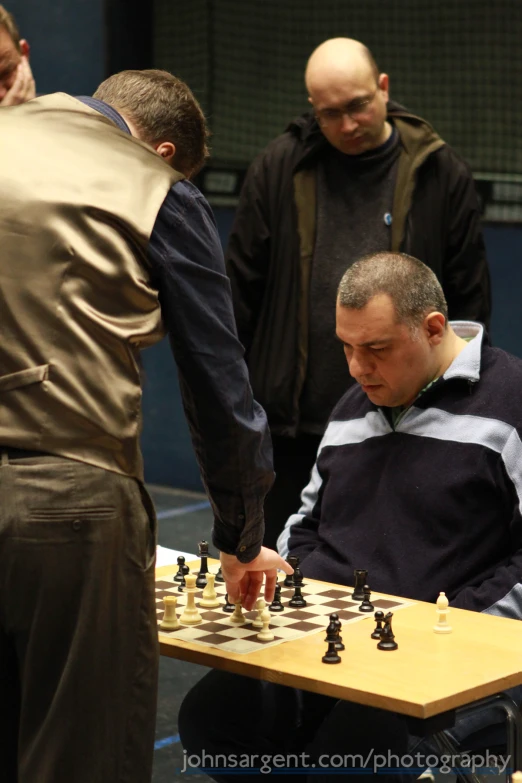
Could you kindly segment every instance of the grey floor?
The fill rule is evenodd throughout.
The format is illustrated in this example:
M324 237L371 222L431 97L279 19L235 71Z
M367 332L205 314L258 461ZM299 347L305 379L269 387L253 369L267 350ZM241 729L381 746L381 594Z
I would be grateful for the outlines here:
M181 775L183 753L178 736L177 719L179 707L184 696L188 691L208 670L203 667L168 658L162 657L160 661L160 673L153 783L171 783L178 780L203 781L210 781L209 777L203 774ZM209 508L198 508L207 499L203 494L183 492L149 485L148 489L153 498L159 518L159 545L182 551L197 553L198 542L202 539L211 540L212 515Z

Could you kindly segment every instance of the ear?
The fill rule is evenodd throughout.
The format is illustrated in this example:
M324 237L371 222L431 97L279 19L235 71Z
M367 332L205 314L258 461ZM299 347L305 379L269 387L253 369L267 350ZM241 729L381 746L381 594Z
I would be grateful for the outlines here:
M389 76L383 72L379 77L378 82L379 89L380 89L386 102L389 100Z
M28 43L25 39L21 39L19 43L20 47L21 54L27 58L29 58L30 48L30 47Z
M443 314L437 311L435 311L428 314L424 319L423 326L427 335L428 339L432 345L439 345L443 340L446 330L446 319Z
M164 161L170 165L175 155L176 149L175 145L172 142L166 141L158 144L154 146L155 151L162 157Z

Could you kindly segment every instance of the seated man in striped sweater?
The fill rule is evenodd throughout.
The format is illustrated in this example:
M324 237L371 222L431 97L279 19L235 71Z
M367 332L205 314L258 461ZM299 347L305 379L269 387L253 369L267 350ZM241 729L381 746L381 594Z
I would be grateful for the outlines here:
M436 276L421 262L404 254L385 252L365 256L346 271L338 289L336 331L356 384L349 389L332 412L299 512L290 517L278 542L280 555L299 555L304 577L351 585L354 568L367 569L373 591L434 602L442 589L454 607L522 618L522 521L520 511L522 495L522 398L522 361L489 344L481 323L447 321L447 303ZM395 714L266 683L255 683L213 671L187 697L180 715L181 737L188 752L241 752L334 754L409 753L427 747L409 733L407 723ZM205 692L218 701L225 686L237 717L245 714L240 705L264 706L265 721L253 731L251 726L222 722L196 726L197 704ZM481 728L500 723L501 717L490 710L458 724L453 731L458 740ZM350 781L367 778L367 770L349 776ZM309 777L318 783L324 775Z

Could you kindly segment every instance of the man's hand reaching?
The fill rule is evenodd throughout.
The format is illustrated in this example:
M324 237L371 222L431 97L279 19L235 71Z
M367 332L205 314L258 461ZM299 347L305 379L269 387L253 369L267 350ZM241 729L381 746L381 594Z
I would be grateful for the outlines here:
M288 575L293 573L292 567L274 550L262 547L258 556L249 563L241 563L235 556L221 553L220 557L223 576L225 580L229 602L234 603L240 601L246 610L253 609L260 592L264 576L265 582L264 597L268 604L273 601L277 577L277 569L282 570Z

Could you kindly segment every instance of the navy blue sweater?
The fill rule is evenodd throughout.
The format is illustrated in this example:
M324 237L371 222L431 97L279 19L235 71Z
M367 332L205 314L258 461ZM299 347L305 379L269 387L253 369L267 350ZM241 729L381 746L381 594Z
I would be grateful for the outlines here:
M290 517L278 543L281 554L300 555L304 576L352 585L354 568L367 569L372 590L427 601L435 601L440 591L445 591L453 606L522 619L522 524L520 507L522 496L522 361L487 344L481 325L457 321L453 326L460 336L476 335L437 382L422 393L393 429L384 411L371 403L359 386L349 389L333 411L308 485L303 492L300 512Z

